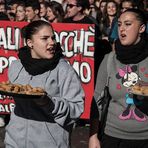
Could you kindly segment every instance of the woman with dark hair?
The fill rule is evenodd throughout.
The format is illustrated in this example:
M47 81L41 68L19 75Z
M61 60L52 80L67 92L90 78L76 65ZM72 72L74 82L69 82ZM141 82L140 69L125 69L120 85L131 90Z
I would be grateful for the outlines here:
M61 4L55 1L51 1L47 7L47 16L46 16L48 21L51 23L53 23L62 22L65 15L63 8Z
M108 2L107 0L104 10L103 14L104 13L102 20L101 19L99 23L100 27L100 30L102 34L102 39L104 39L108 40L109 35L111 30L111 28L113 24L113 22L116 17L117 16L119 7L117 3L113 0L109 0Z
M6 128L5 141L6 148L14 147L15 148L42 148L70 148L70 136L72 131L73 123L79 118L82 113L84 109L84 93L78 76L73 68L68 63L63 57L62 50L60 46L56 41L53 28L52 28L51 24L45 21L39 20L29 23L23 30L23 36L26 42L26 46L19 49L18 55L19 59L13 62L9 68L8 73L9 81L14 84L24 85L28 84L33 87L39 87L45 90L46 93L47 94L41 97L37 97L25 96L27 97L20 96L14 97L15 105L14 112L11 113L11 118L9 123Z
M94 98L97 103L101 97L101 93L105 86L107 82L108 74L109 76L108 85L111 98L110 105L109 103L107 118L103 136L101 140L97 138L97 134L99 130L99 113L97 117L91 116L91 120L90 131L93 131L93 133L90 132L89 144L89 148L148 148L148 106L147 102L143 103L142 99L137 101L136 96L130 93L128 90L139 83L139 81L145 82L145 84L148 84L148 38L145 32L147 20L144 14L141 10L137 9L127 9L119 16L118 21L118 32L119 38L115 42L115 51L111 52L112 56L110 63L110 72L107 71L107 61L109 54L105 56L100 66L98 71L97 78L94 95ZM100 114L101 112L100 108L98 104L98 110ZM144 99L148 99L143 96L142 97ZM94 112L94 116L98 112Z
M17 7L16 10L16 21L27 21L26 16L26 12L25 7L26 9L25 4L24 2L20 2Z

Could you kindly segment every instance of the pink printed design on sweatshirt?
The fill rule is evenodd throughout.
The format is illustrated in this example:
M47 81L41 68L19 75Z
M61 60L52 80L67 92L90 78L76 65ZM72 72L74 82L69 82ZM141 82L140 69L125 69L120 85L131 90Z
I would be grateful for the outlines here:
M146 121L146 118L144 114L139 110L138 110L134 104L133 96L128 93L128 91L125 92L127 92L125 96L125 98L127 106L123 112L119 115L119 119L123 120L134 119L140 122ZM133 86L137 83L140 78L135 72L137 71L137 67L136 65L131 67L127 65L124 68L120 69L118 69L118 74L116 75L117 79L121 79L121 80L122 85L126 88L127 91L129 87ZM117 84L116 88L119 89L119 84ZM145 71L144 67L143 69L140 70ZM131 105L132 106L134 106L134 110L133 107L131 109Z
M116 87L118 90L121 90L121 85L119 84L117 84Z
M143 75L146 76L144 77L148 78L148 73L147 73Z
M119 119L124 120L130 119L132 115L132 111L130 109L131 105L128 105L126 109L124 110L122 114L119 115Z
M120 116L119 114L119 119L124 120L131 119L135 119L140 122L143 122L147 120L147 119L141 111L136 108L130 110L128 107Z
M143 73L144 77L148 78L148 73L144 73L146 69L146 67L142 67L141 66L140 71Z
M140 70L142 73L147 69L145 67L141 67Z

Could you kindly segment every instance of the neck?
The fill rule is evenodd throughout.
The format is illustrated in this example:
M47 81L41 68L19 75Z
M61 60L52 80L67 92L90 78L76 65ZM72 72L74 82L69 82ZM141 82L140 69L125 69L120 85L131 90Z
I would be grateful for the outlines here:
M34 21L41 19L40 18L37 14L31 21L31 22Z
M56 17L55 17L51 20L48 21L51 23L57 23L58 21Z
M109 16L110 23L110 27L114 18L114 16Z
M83 14L79 14L81 13L77 14L77 15L73 17L73 21L77 21L81 20L86 16Z

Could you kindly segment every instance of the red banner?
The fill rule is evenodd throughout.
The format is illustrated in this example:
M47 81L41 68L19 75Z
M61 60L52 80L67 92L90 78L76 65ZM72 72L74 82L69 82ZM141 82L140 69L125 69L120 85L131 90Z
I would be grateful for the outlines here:
M85 119L89 119L90 109L90 105L94 91L94 38L95 30L94 25L86 24L72 24L54 23L56 24L52 24L55 31L56 39L57 41L61 43L63 51L63 53L66 57L67 59L76 71L80 77L81 82L85 92L85 108L84 112L81 117L81 118ZM24 22L18 22L0 21L0 82L7 81L8 79L7 74L8 68L10 65L12 61L17 59L17 53L18 49L24 45L24 42L21 37L21 28L28 23ZM15 105L13 99L14 98L9 98L5 96L0 96L0 114L6 114L10 113L13 109Z

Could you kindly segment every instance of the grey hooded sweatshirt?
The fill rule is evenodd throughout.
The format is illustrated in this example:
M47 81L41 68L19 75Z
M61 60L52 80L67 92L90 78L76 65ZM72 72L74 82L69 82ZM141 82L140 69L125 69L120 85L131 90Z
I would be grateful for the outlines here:
M46 91L49 98L52 102L52 106L46 109L47 113L49 110L49 118L53 117L52 118L52 122L40 121L29 119L24 118L16 115L15 112L12 112L10 121L6 128L5 142L6 148L70 148L70 135L72 130L72 126L74 122L78 119L83 112L84 108L84 93L79 79L73 68L63 59L61 59L55 69L51 71L48 71L42 74L34 76L28 74L24 68L19 60L14 61L9 68L8 75L9 79L11 83L20 84L29 84L33 87L41 87Z

